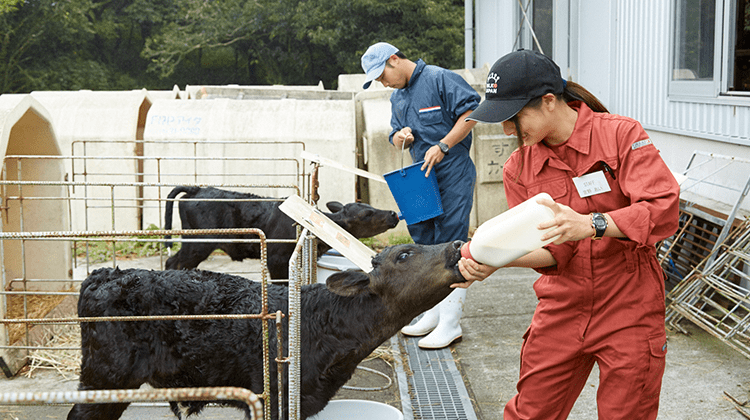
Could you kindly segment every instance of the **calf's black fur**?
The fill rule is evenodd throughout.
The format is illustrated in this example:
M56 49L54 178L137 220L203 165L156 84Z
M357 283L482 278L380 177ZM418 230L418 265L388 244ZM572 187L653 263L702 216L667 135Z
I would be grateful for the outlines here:
M280 201L230 201L251 199L262 200L274 200L252 194L209 188L178 186L169 193L165 208L165 229L172 229L173 200L181 193L186 193L180 199L203 200L229 200L227 201L180 201L178 206L182 229L256 228L262 230L268 239L294 239L296 235L295 222L279 209ZM327 203L327 207L333 213L324 213L327 217L357 238L367 238L384 232L396 226L400 220L394 211L376 209L364 203L352 203L344 205L336 201ZM210 242L210 239L221 238L225 239L240 238L258 239L253 235L203 235L187 236L183 238L205 238L207 242L184 242L180 250L166 261L165 268L170 269L186 269L195 268L216 249L223 249L234 261L241 261L246 258L260 258L259 244L249 243ZM288 262L294 250L294 244L281 243L267 245L268 270L272 279L288 279ZM319 240L318 256L324 254L330 247ZM171 243L165 244L171 248Z
M416 316L441 301L452 291L450 284L464 281L457 267L462 242L428 246L411 244L389 247L373 258L373 271L367 274L350 270L331 275L326 283L303 286L301 297L301 418L306 419L320 411L353 374L358 364L383 342L395 334ZM81 323L82 361L79 390L132 389L147 383L157 388L230 386L246 388L258 394L263 392L261 320L214 320ZM82 317L201 314L255 314L261 311L261 285L241 277L198 270L169 270L165 271L98 269L82 283L77 313ZM129 403L114 404L76 404L68 415L68 420L118 420ZM268 289L269 313L280 311L288 315L288 287L270 284ZM200 412L207 402L185 402L182 407L188 415ZM271 361L276 357L275 323L270 321ZM277 395L276 366L271 362L271 395ZM172 402L172 411L180 418L180 407ZM272 418L278 418L275 401L271 406ZM286 402L282 418L287 418Z

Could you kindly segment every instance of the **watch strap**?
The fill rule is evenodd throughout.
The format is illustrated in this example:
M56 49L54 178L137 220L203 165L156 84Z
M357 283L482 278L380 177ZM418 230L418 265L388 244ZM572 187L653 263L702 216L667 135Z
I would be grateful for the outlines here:
M592 227L594 228L595 232L591 239L601 239L604 235L608 224L605 216L601 213L592 213Z

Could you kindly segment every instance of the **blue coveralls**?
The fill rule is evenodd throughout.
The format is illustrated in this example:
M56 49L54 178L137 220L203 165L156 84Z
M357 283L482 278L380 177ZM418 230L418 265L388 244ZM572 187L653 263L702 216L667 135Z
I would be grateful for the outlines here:
M436 144L450 132L460 115L469 110L475 109L479 105L480 96L463 78L454 72L432 65L426 65L423 60L419 59L407 87L393 91L391 98L392 114L391 121L392 131L388 139L393 143L393 135L404 127L411 127L414 140L410 147L411 156L414 162L422 161L428 149ZM467 241L476 175L476 169L469 155L473 135L469 133L464 139L453 147L440 163L432 168L436 175L441 196L444 213L438 217L410 225L408 229L415 243L428 245L460 240Z

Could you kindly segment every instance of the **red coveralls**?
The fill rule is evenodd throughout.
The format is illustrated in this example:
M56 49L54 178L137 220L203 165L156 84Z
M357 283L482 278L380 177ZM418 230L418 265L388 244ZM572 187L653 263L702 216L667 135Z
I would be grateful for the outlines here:
M655 254L655 243L674 234L678 227L678 184L639 123L629 118L605 113L595 113L582 102L570 102L570 106L579 112L573 135L562 145L551 147L542 142L513 153L504 166L504 183L508 204L512 207L541 192L548 192L556 202L564 204L583 215L593 212L608 213L628 239L606 237L600 240L586 239L547 247L557 262L556 266L536 270L543 275L533 285L539 301L530 326L524 335L518 392L505 407L505 419L566 419L596 362L600 370L597 404L599 419L656 419L666 353L664 276ZM603 170L611 191L581 199L571 178Z

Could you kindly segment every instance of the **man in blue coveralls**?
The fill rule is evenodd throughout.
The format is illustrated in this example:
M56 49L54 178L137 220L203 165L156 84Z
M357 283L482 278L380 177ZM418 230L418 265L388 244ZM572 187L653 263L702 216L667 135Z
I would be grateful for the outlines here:
M395 89L390 98L392 111L390 141L396 148L409 147L413 162L425 161L421 168L427 177L434 169L437 178L444 213L432 219L409 225L408 229L415 243L430 245L458 240L467 241L476 175L475 167L469 155L472 139L471 130L476 122L464 120L479 105L480 96L463 78L454 72L432 65L426 65L423 60L411 61L394 46L384 42L371 45L360 60L366 75L365 90L374 80ZM403 328L402 333L413 336L427 335L418 342L421 348L443 348L462 337L460 323L466 291L459 288L452 292L446 299L424 314L417 323Z

